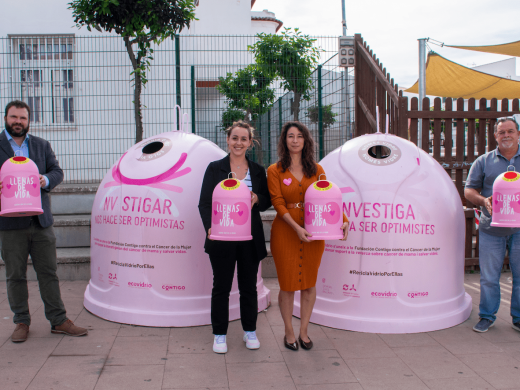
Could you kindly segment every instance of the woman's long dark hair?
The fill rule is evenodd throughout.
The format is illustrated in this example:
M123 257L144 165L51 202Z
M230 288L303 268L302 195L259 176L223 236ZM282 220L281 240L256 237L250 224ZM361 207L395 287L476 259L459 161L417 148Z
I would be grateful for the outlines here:
M285 122L282 130L278 144L278 159L277 166L281 168L283 173L291 166L291 158L289 150L287 146L287 134L290 128L295 127L302 133L304 140L304 146L302 152L302 162L304 175L309 178L315 175L317 171L314 147L314 141L308 128L300 122L296 121Z

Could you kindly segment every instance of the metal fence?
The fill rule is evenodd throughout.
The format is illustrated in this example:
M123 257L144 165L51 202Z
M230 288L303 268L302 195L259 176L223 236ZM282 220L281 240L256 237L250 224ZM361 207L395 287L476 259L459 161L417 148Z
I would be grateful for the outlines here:
M88 183L99 182L114 163L135 141L134 100L131 76L132 67L122 38L116 36L80 37L71 35L12 35L0 39L0 104L3 108L11 99L25 100L31 108L31 133L50 141L65 172L65 183ZM227 108L225 97L217 91L218 79L254 63L254 56L247 48L259 39L255 36L199 36L181 35L154 48L152 65L147 74L148 82L142 92L144 139L174 129L177 125L175 105L179 105L186 114L188 130L206 138L225 148L225 136L223 132L222 115ZM321 48L319 65L312 75L313 88L310 92L310 101L301 101L300 120L309 126L317 143L317 157L323 156L353 136L354 100L353 74L337 67L337 37L315 37L315 47ZM274 91L274 99L269 110L253 121L262 144L252 152L252 157L266 166L277 159L276 145L282 124L293 117L291 108L293 93L281 89L279 80L274 80L271 85ZM316 110L331 112L335 122L329 125L316 119Z

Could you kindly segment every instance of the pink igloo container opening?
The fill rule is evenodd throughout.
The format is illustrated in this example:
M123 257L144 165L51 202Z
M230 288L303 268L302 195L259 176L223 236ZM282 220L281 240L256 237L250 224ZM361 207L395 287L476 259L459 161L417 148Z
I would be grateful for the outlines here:
M5 161L0 170L0 180L3 184L1 199L1 209L0 216L7 217L18 217L38 215L43 214L41 202L40 181L38 168L32 160L26 157L16 156Z
M210 238L214 240L227 241L243 241L252 240L251 229L251 196L248 187L242 182L234 178L229 178L220 182L214 189L212 201L212 216L211 233Z
M213 275L209 257L204 251L206 233L199 214L198 205L204 174L209 163L224 157L226 153L213 143L194 134L177 131L156 135L134 145L118 160L107 174L100 185L93 204L91 236L91 278L84 295L84 307L99 317L112 321L136 325L164 327L179 326L194 326L210 324L211 296ZM260 268L257 279L258 303L259 312L270 305L270 291L264 287ZM235 278L230 296L230 321L240 317L238 285Z
M343 223L342 212L342 199L341 192L338 186L327 180L318 180L309 186L305 194L305 228L312 236L309 240L335 240L343 238L343 231L340 229Z
M491 226L498 227L520 227L520 173L514 171L514 166L509 166L507 171L497 177L494 182L493 187L493 195L492 199L493 205L493 209Z
M465 218L459 194L450 177L436 160L409 141L389 134L369 134L352 139L325 157L320 163L327 173L327 179L339 186L342 196L342 208L350 222L347 242L327 240L316 283L317 297L311 321L318 324L340 329L374 333L408 333L425 332L452 327L465 321L471 313L472 299L464 290L465 238ZM300 316L299 293L293 314Z

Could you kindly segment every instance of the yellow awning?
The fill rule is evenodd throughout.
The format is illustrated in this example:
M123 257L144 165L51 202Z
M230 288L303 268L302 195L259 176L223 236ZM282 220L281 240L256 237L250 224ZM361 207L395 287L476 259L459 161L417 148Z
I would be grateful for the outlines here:
M515 42L507 43L506 44L483 46L465 46L445 45L448 47L483 52L499 54L520 57L520 40Z
M520 81L516 81L487 74L462 66L447 59L434 52L430 52L428 56L428 60L426 68L426 95L458 98L461 97L466 99L471 98L479 99L482 98L490 99L494 98L501 99L505 98L509 99L520 98ZM413 86L404 92L418 93L418 81Z

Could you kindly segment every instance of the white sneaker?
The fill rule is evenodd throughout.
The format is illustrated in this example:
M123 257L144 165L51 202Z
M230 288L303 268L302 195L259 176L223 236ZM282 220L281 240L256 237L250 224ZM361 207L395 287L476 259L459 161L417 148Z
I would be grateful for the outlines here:
M215 335L214 339L213 350L215 353L219 353L222 354L227 352L227 350L226 335Z
M246 342L246 348L251 349L259 349L260 347L260 343L256 335L255 331L251 332L244 332L243 341Z

